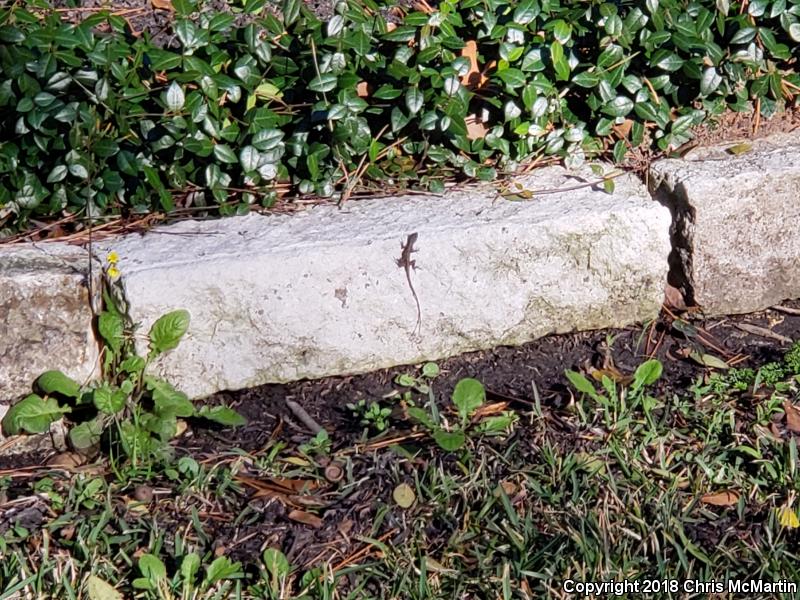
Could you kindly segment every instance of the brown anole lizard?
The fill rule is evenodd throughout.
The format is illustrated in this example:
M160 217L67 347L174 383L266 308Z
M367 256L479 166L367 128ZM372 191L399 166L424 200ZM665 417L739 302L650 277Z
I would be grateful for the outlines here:
M415 232L408 235L405 244L401 246L402 249L400 258L395 260L397 266L404 269L409 287L415 300L417 311L417 320L414 332L419 330L421 323L421 312L419 300L411 279L411 270L416 268L416 263L411 257L412 253L417 251L414 247L419 234Z

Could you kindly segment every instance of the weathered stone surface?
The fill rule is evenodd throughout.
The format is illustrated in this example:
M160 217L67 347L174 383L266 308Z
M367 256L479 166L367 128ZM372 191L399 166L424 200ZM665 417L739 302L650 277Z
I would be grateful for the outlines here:
M32 384L38 375L49 369L59 369L80 381L87 379L98 365L98 347L94 339L88 282L88 253L80 248L51 243L32 246L14 245L0 248L0 403L9 403L20 396L30 393ZM94 277L95 303L99 298L99 269L94 267Z
M63 419L50 424L49 431L38 434L23 434L6 438L0 435L0 468L3 468L4 462L8 461L6 465L13 465L13 457L24 455L34 455L41 458L41 464L45 463L46 457L57 451L63 451L67 449L67 439L68 431Z
M675 249L670 257L671 281L682 288L686 297L699 305L710 315L752 312L765 308L788 298L800 297L800 134L783 134L752 142L750 150L735 156L725 150L734 144L703 149L683 159L661 160L652 166L651 179L656 185L656 197L670 207L674 215L672 242Z
M512 202L497 197L492 187L450 192L440 197L408 197L351 202L341 210L325 206L292 216L251 216L208 222L186 222L106 243L105 250L117 250L132 318L146 331L159 315L177 308L189 309L193 321L183 343L153 366L193 397L266 383L367 371L507 344L520 344L549 333L624 325L655 316L661 304L669 250L669 212L652 200L638 180L627 176L617 180L617 191L610 195L591 187L538 195L528 201ZM418 232L417 271L411 273L422 311L421 332L415 336L416 307L403 271L395 263L402 241L411 232ZM520 181L528 190L569 187L594 178L590 173L581 178L552 167Z

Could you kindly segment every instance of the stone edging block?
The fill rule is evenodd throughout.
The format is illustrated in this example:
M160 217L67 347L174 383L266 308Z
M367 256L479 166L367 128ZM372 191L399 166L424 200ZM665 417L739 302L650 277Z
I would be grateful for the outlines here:
M178 224L104 243L103 251L116 251L133 320L145 331L162 313L184 307L193 318L186 340L156 363L157 370L192 397L267 383L360 372L451 356L467 351L520 344L550 333L621 326L657 316L661 304L669 250L669 210L652 201L643 185L630 174L619 178L613 195L591 187L553 194L535 195L537 189L561 188L597 179L587 171L582 177L554 166L518 181L535 194L531 200L512 202L497 197L492 186L449 192L440 197L409 196L347 203L342 210L322 206L294 216L250 216ZM421 329L415 334L416 306L404 272L395 263L407 234L418 233L414 257L419 268L410 274L421 305Z
M96 254L117 250L132 317L145 331L159 315L179 307L191 311L192 323L183 344L157 361L155 368L193 397L261 384L357 372L445 357L468 351L523 343L550 333L621 326L657 316L670 254L670 278L709 315L748 312L800 295L800 226L800 133L757 140L743 154L733 155L723 146L695 151L682 160L659 160L649 174L657 203L634 176L619 177L613 195L580 183L597 177L551 167L517 180L534 195L524 202L499 199L494 186L478 186L434 196L411 196L350 202L342 210L321 206L293 216L250 216L198 222L183 222L95 245ZM89 302L99 302L99 266L93 268L93 297L89 296L87 251L54 242L0 249L0 404L28 393L36 375L55 367L82 381L97 370L98 357ZM415 333L416 307L404 272L394 264L406 235L417 232L417 270L410 274L421 305L422 329ZM553 194L536 191L573 188Z
M747 143L738 156L726 151L732 144L700 149L683 158L658 161L652 166L650 179L654 184L656 198L668 205L673 212L671 270L672 284L681 288L688 300L700 306L708 316L752 312L800 295L800 133L778 135Z
M20 246L16 245L0 247L0 404L31 392L34 379L46 370L59 369L80 381L89 379L98 367L99 350L93 329L92 302L99 307L100 295L100 269L94 265L90 286L88 251L78 247L52 243Z

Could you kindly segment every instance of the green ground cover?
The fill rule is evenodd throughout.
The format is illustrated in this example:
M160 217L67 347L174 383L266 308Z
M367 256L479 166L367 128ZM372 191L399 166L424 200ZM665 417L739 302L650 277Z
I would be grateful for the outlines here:
M390 181L441 190L449 178L491 179L537 157L552 157L574 166L599 155L621 161L636 147L669 152L689 140L691 127L728 109L769 115L795 100L800 84L796 66L800 36L799 0L633 0L578 2L551 0L447 0L393 13L398 25L387 20L389 5L370 0L339 1L331 18L323 23L299 0L285 0L277 17L265 0L230 2L230 12L203 12L200 0L173 0L172 45L155 46L146 32L135 38L122 14L90 12L83 22L65 22L47 0L8 3L0 13L0 235L7 236L45 218L85 222L110 216L180 210L195 213L200 209L227 214L273 203L279 194L311 194L343 200L356 189ZM241 26L236 13L253 18Z

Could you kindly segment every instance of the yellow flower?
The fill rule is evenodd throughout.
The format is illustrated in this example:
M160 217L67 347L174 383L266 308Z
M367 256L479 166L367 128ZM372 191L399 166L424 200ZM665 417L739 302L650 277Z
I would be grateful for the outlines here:
M118 268L112 264L107 270L107 274L111 279L115 279L119 277L120 276L120 272Z
M108 254L106 258L107 262L111 265L115 265L119 262L119 257L116 251L113 251Z
M800 527L800 520L794 510L789 507L785 507L778 509L779 524L783 527L791 529Z

